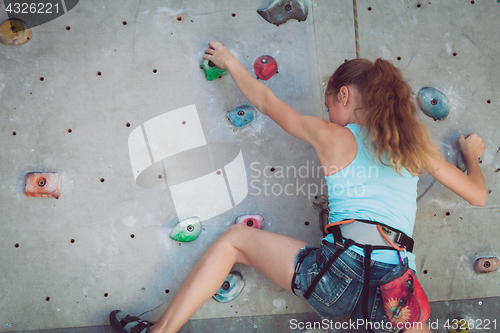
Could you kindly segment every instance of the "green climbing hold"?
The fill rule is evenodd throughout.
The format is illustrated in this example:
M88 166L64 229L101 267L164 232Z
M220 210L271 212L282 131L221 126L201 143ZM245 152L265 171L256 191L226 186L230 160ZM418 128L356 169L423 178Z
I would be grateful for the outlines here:
M189 242L193 241L198 238L202 230L201 221L199 217L192 217L178 223L171 231L170 236L173 240L181 242Z
M211 81L217 78L219 78L223 75L227 73L227 69L222 69L216 66L213 62L206 59L203 59L200 64L200 68L204 70L206 75L207 80Z

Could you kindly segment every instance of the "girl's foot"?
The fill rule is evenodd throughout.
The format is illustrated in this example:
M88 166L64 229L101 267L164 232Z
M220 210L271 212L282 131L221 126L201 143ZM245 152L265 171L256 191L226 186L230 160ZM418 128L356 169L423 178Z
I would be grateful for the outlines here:
M144 320L137 317L134 317L123 311L117 310L111 312L109 318L111 326L119 333L148 333L150 327L154 324L148 321Z

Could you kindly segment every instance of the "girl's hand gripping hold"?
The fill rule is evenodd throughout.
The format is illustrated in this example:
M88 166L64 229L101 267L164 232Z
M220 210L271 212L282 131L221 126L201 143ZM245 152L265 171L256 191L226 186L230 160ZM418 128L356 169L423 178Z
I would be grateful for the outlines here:
M485 151L487 147L486 146L483 139L476 134L472 133L467 135L466 138L463 134L459 138L459 143L462 153L467 164L469 166L471 162L477 162L479 158Z
M228 50L228 49L218 42L213 42L213 41L209 43L209 48L206 49L203 58L211 61L218 67L222 69L227 69L227 62L232 59L236 59Z

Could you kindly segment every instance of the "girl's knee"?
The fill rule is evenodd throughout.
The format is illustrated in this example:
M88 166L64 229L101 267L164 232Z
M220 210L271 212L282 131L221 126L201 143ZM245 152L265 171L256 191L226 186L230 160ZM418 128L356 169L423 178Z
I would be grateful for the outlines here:
M243 234L246 232L244 231L248 231L249 227L244 225L239 224L235 224L231 226L224 232L223 236L226 236L230 238L238 237Z
M244 225L239 225L235 224L228 228L225 232L221 237L220 240L228 244L235 251L236 257L236 262L241 263L247 263L246 259L245 248L244 244L247 244L250 238L249 235L251 232L256 230Z

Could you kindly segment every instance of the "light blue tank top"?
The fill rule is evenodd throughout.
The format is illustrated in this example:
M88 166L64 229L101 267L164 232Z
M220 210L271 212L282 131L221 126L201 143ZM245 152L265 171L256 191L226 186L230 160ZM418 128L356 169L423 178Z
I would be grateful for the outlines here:
M356 157L347 167L332 175L325 177L328 187L330 215L329 219L330 223L350 219L362 219L380 222L401 231L411 237L413 233L413 228L415 223L417 188L418 177L410 174L406 169L401 168L401 176L389 167L381 164L377 157L373 160L371 152L364 144L364 136L359 124L350 124L346 126L351 131L356 139L358 148ZM399 264L398 251L386 250L374 250L372 254L372 260L393 264ZM414 254L408 252L409 266L416 271L415 258ZM363 255L363 249L352 245L351 250ZM329 234L325 239L333 243L333 235Z

